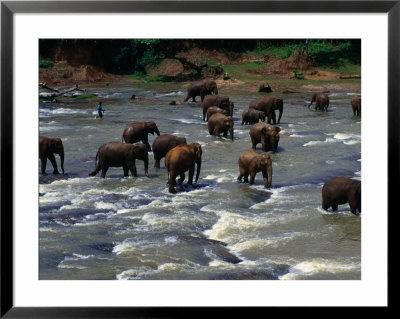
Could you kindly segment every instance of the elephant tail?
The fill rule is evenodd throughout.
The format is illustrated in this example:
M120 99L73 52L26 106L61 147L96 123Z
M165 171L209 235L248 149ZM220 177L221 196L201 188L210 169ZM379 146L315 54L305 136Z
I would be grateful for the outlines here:
M94 172L93 170L90 174L89 172L89 176L95 176L98 172L97 168L98 169L97 163L98 157L98 151L96 154L95 163L95 167Z

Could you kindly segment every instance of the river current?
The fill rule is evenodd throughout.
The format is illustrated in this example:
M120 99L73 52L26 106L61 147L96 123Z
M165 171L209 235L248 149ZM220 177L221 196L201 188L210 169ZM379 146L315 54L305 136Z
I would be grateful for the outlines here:
M137 88L131 86L88 88L87 93L96 94L102 101L105 112L102 120L95 120L97 101L68 99L60 103L44 103L39 105L39 135L62 138L65 151L65 176L53 176L51 163L47 163L47 176L39 175L39 279L151 280L248 279L310 280L361 279L361 217L351 214L348 204L340 205L337 212L322 210L321 190L324 182L333 177L342 176L361 179L361 119L353 116L350 101L354 93L331 93L328 113L306 108L312 94L283 94L284 106L278 151L270 154L273 164L272 187L264 189L261 172L257 174L254 185L237 182L239 156L244 150L251 149L249 130L251 125L241 125L241 114L258 95L231 94L223 91L234 103L234 141L209 135L206 123L202 121L201 102L168 105L171 100L183 101L186 94L184 88L173 89ZM167 187L167 172L162 158L160 169L155 169L153 154L149 153L149 178L145 177L143 161L136 161L138 177L123 177L123 168L109 168L105 179L87 176L95 167L95 156L98 149L105 142L120 141L125 126L133 122L155 120L161 134L167 133L185 137L188 143L199 142L203 148L202 167L198 183L191 187L186 181L177 187L178 194L169 194ZM132 94L145 98L141 100L130 100ZM157 136L148 135L150 145ZM256 150L261 153L261 143Z

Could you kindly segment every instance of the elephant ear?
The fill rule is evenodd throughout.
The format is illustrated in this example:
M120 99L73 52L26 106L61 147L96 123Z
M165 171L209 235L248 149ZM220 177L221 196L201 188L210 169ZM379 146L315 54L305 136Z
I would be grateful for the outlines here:
M276 132L278 133L282 130L281 129L280 127L275 127Z
M261 133L265 135L267 135L268 131L267 133L267 127L268 126L264 125L261 130Z
M57 138L54 138L49 141L49 146L51 150L55 150L60 143L61 143L61 139Z
M199 158L201 157L202 153L201 145L197 143L192 143L195 145L192 145L192 148L195 153L196 157Z

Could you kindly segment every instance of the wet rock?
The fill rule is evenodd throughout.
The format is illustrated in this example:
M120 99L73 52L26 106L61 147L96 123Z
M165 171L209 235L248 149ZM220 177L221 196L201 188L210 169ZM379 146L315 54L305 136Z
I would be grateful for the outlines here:
M243 260L240 259L236 256L223 249L217 249L215 252L216 255L224 261L227 262L235 264L239 263Z
M169 101L169 105L181 105L182 103L178 101L174 100L170 102Z
M129 199L129 196L127 195L113 193L111 194L106 194L102 195L102 200L106 202L116 202L121 200L125 200Z
M188 242L202 244L210 245L211 244L216 244L220 245L227 246L227 244L221 241L204 238L199 237L187 236L179 236L178 238L181 240Z
M113 251L114 245L110 243L90 243L92 244L88 244L87 247L92 249L105 252L110 253Z
M290 266L286 265L272 265L265 270L251 270L235 271L222 274L216 276L211 278L213 280L278 280L280 276L287 274L290 270Z
M71 218L70 216L64 215L62 216L61 217L61 221L68 224L74 224L76 223L75 219Z
M39 193L39 197L41 197L45 195L47 193Z

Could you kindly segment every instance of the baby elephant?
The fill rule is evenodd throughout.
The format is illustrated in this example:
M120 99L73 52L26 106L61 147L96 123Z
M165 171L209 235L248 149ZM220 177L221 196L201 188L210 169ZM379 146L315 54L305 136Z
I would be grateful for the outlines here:
M327 94L323 93L315 93L317 94L313 94L312 97L310 104L308 106L309 109L313 102L316 102L315 106L315 110L318 110L316 109L323 111L325 110L327 113L327 109L329 105L329 98Z
M259 122L260 119L263 122L265 122L265 118L266 116L264 112L253 109L246 109L248 110L244 110L242 114L242 121L241 125L246 124L254 124Z
M148 171L148 153L146 145L142 144L130 144L119 142L110 142L102 145L99 149L96 155L96 162L97 164L95 170L88 175L91 176L95 176L102 169L101 177L104 178L109 167L123 167L124 175L126 178L130 169L132 176L137 177L137 172L135 163L136 159L143 160L144 162L145 174L147 177L149 176Z
M250 174L250 179L249 184L254 184L254 181L256 173L261 171L264 179L264 188L270 188L272 181L272 162L268 154L260 154L252 150L246 150L240 155L239 160L239 175L237 179L240 183L244 176L244 182L248 183L248 177Z
M206 118L207 122L208 120L212 115L216 113L220 113L227 116L229 115L229 111L216 106L212 106L207 109Z
M325 183L322 189L322 206L324 210L328 210L331 206L333 211L337 211L338 205L342 204L349 203L351 212L357 216L356 210L361 214L361 181L353 179L342 177L337 177L329 180Z
M277 150L280 137L279 135L280 129L279 127L275 126L265 123L259 122L261 123L254 124L250 129L249 133L251 138L253 150L256 150L256 145L261 142L263 152L271 151L275 153Z
M220 137L221 132L226 139L227 135L228 131L229 131L232 142L234 138L233 125L233 120L231 116L226 116L220 113L214 113L208 120L208 130L210 135L215 135L219 137Z

